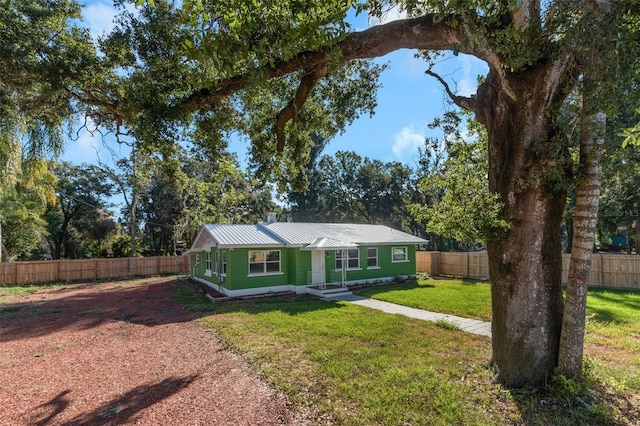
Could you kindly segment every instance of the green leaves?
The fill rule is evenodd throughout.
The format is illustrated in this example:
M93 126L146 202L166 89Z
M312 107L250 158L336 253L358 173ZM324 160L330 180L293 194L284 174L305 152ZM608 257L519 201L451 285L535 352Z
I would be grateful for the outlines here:
M622 147L625 148L629 145L640 146L640 122L632 127L627 128L622 131L621 136L624 137ZM640 114L640 109L638 109L637 114Z
M425 194L429 194L430 204L415 204L409 207L416 220L427 222L426 230L434 234L472 243L485 241L492 233L508 227L508 223L500 218L502 204L498 195L489 191L487 178L488 170L487 141L482 131L478 140L469 143L460 138L449 142L448 155L441 167L435 168L421 180L420 187Z

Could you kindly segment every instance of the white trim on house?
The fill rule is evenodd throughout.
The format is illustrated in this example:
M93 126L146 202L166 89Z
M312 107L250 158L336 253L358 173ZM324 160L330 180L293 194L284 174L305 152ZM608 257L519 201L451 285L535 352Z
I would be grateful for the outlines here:
M409 262L410 260L408 257L408 251L409 251L407 246L392 246L391 249L391 262L394 263L400 263ZM394 257L394 250L397 249L403 249L404 253L404 259L395 260Z
M206 285L220 293L228 297L239 297L261 295L265 295L272 293L292 292L296 294L308 294L307 289L318 285L286 285L266 287L260 287L236 290L231 290L216 284L207 281L197 277L193 277L191 278ZM370 284L393 282L399 278L406 279L411 277L407 275L402 276L384 277L346 281L345 285Z

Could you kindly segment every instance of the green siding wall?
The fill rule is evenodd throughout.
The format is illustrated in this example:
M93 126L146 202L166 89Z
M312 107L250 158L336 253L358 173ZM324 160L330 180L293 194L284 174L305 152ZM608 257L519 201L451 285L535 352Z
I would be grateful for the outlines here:
M295 285L307 285L308 275L312 267L311 260L311 251L302 251L298 249L290 249L290 274L291 280L290 284Z
M405 275L414 275L416 271L415 246L411 245L407 246L402 245L387 246L364 246L359 248L360 270L346 270L346 281L364 280ZM326 261L327 275L327 282L331 282L333 277L335 282L335 277L339 275L339 271L335 271L335 251L330 251ZM407 247L408 262L392 262L392 247ZM378 268L367 268L367 248L378 248Z
M291 275L290 266L292 254L292 249L282 248L274 249L280 251L281 273L277 274L253 275L249 275L249 252L255 249L236 248L228 250L227 257L227 276L223 286L233 291L234 290L285 285L290 285L290 279Z
M309 273L312 267L310 251L302 251L297 248L278 248L281 253L281 274L249 275L249 252L253 249L241 248L219 250L220 258L225 252L227 260L227 273L225 278L221 283L215 272L216 253L219 249L211 248L212 272L211 276L205 276L206 264L206 252L191 255L191 270L196 277L232 290L289 285L306 285ZM384 246L359 247L360 269L346 271L346 281L369 280L374 280L378 278L416 274L415 246L386 245ZM335 251L330 250L326 258L326 282L336 281L341 275L339 271L335 271ZM407 247L408 262L392 262L392 247ZM378 268L367 268L367 248L378 248ZM198 254L200 258L199 266L195 264Z

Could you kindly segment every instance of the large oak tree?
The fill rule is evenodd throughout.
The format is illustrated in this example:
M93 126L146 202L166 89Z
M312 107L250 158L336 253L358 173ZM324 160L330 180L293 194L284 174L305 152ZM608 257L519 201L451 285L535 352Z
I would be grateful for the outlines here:
M606 39L599 63L610 71L606 78L619 78L619 61L637 54L637 39L629 34L637 26L638 2L621 1L575 1L495 0L467 1L421 0L352 2L317 0L308 1L286 0L277 2L184 0L173 4L155 1L155 7L143 6L138 16L129 14L103 43L106 59L119 69L100 91L77 91L74 96L96 106L93 113L116 126L127 123L144 143L166 143L177 126L195 127L204 124L219 138L221 130L243 129L251 138L253 158L260 172L283 180L300 181L296 168L307 163L313 132L321 129L323 139L343 130L359 113L370 111L376 103L370 96L378 70L365 61L399 49L418 49L429 62L435 52L447 51L472 55L486 62L490 70L472 97L458 96L446 84L444 88L457 105L472 112L488 133L489 189L501 198L500 219L511 224L507 230L495 230L487 239L493 306L493 359L502 382L511 386L540 385L550 378L557 364L563 311L561 284L560 228L566 197L566 180L571 172L567 141L557 123L558 110L585 72L591 37ZM348 7L380 16L391 5L407 12L407 18L352 32L346 18ZM615 93L616 81L601 81L608 93Z

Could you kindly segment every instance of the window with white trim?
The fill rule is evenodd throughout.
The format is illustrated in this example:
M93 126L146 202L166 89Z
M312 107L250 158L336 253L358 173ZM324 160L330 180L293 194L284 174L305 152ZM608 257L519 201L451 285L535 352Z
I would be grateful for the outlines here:
M404 262L408 261L408 252L407 247L392 247L392 262Z
M340 250L335 251L335 261L336 270L342 270L343 266L343 252L346 252L345 263L346 269L357 269L360 267L359 262L359 251L356 247L356 249Z
M211 263L212 265L211 258L211 253L209 250L206 255L206 264L205 262L206 268L206 270L210 275L211 271Z
M370 268L377 268L378 266L378 249L376 248L367 248L367 267Z
M221 268L220 272L222 275L226 275L227 273L227 252L225 251L223 251L221 255Z
M195 265L198 266L199 266L200 262L200 254L198 254L200 253L196 254L195 259Z
M249 275L258 274L281 273L281 263L280 250L272 250L268 251L249 251Z

